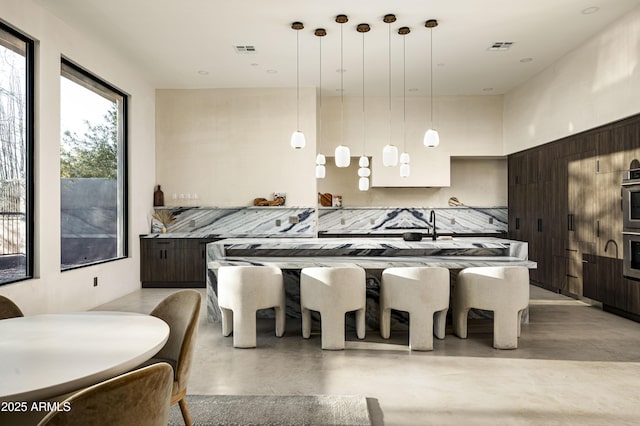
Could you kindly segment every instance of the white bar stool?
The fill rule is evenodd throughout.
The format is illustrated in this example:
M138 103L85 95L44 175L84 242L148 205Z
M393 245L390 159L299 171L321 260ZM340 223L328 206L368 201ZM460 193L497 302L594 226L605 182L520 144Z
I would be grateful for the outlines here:
M453 312L453 325L455 334L461 338L467 338L467 318L469 309L474 308L493 311L494 319L494 325L493 346L498 349L516 349L521 331L521 318L523 310L527 308L529 301L529 270L525 267L517 266L509 267L480 267L466 268L459 273L457 281L455 285L452 304Z
M286 315L285 295L282 272L279 268L267 266L223 266L218 269L217 277L218 289L218 301L221 311L223 336L229 336L233 331L233 346L237 348L256 348L256 311L262 309L275 308L276 336L280 337L284 334Z
M356 330L358 339L364 339L365 333L366 287L364 268L356 267L311 267L301 269L300 284L300 299L302 314L302 330L303 338L309 338L311 333L311 310L320 312L321 318L321 331L322 349L335 350L342 350L345 346L345 313L351 311L356 311Z
M450 292L449 269L440 267L392 267L384 270L382 276L380 298L380 333L382 338L387 340L390 336L391 309L409 312L409 345L412 350L433 350L433 333L439 339L445 339L446 314L449 306Z

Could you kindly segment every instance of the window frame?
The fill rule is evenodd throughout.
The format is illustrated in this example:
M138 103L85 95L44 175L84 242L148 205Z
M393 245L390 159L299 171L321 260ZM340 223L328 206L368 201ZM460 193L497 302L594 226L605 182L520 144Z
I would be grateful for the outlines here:
M61 56L60 67L60 78L66 78L78 84L90 86L92 91L101 92L104 88L122 98L121 114L118 125L120 137L118 151L122 153L118 163L122 165L122 170L118 170L119 201L121 202L121 213L122 223L117 224L118 232L122 237L121 248L122 253L111 258L89 262L63 268L60 261L60 271L64 272L129 258L129 226L128 167L128 114L129 95L92 72L82 67L65 56ZM65 72L63 67L69 67L70 71ZM59 242L62 244L62 234Z
M26 104L25 109L26 119L25 140L26 144L25 161L26 170L25 175L25 247L25 276L7 281L0 282L0 286L27 280L34 278L35 251L34 252L35 228L34 212L35 208L35 175L34 168L35 160L34 156L35 136L35 41L31 38L0 20L0 30L24 42L25 46L25 96Z

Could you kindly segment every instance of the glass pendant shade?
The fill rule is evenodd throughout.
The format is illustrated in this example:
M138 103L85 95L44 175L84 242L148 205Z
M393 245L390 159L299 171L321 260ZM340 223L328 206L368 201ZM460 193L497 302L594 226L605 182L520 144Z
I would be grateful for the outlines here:
M305 137L303 133L299 131L294 131L291 137L291 147L295 149L301 149L305 147L306 143Z
M400 165L400 176L403 177L409 177L410 173L410 165L406 163Z
M326 174L326 169L324 165L316 165L315 172L315 174L316 178L321 179L325 178Z
M367 191L369 188L369 181L368 177L360 177L359 182L359 190L362 191Z
M398 150L396 146L392 145L386 145L383 149L383 165L387 167L395 167L398 163Z
M350 151L349 147L343 145L339 145L335 150L335 162L336 166L340 168L349 167L350 163Z
M325 165L326 163L326 158L324 154L318 154L316 158L316 165Z
M400 159L399 160L401 164L408 164L410 161L410 157L408 153L404 152L400 155Z
M359 160L359 165L361 168L365 168L369 166L369 161L368 157L364 156L361 156Z
M439 145L439 135L437 131L433 129L429 129L425 134L424 139L424 145L428 147L435 147Z
M358 169L358 173L359 177L369 177L371 173L370 169L365 167L362 167Z

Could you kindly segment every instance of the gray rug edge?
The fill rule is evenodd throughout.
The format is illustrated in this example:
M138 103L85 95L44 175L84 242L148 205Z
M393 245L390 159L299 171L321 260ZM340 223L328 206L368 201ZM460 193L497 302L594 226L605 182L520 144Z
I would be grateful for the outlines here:
M379 426L384 425L384 416L378 400L374 398L363 395L335 394L244 394L234 395L222 394L217 395L187 394L187 401L193 421L194 426L215 425L291 425L295 424L314 425L351 425L355 426L366 425ZM337 421L333 414L327 417L334 417L331 421L318 420L317 416L310 421L307 414L299 414L307 420L302 422L293 420L300 419L296 415L288 421L284 419L267 419L268 415L262 420L251 419L247 421L246 417L239 421L234 414L225 419L221 420L214 417L202 416L202 404L207 400L211 400L209 407L217 405L223 409L247 399L262 399L267 407L271 404L278 403L278 407L287 407L287 404L279 405L283 401L294 402L298 400L296 407L310 403L321 404L334 401L345 403L345 407L356 407L356 413L351 413L341 421ZM184 425L183 420L177 404L170 409L168 425ZM291 409L292 405L284 410ZM273 410L268 412L273 415Z

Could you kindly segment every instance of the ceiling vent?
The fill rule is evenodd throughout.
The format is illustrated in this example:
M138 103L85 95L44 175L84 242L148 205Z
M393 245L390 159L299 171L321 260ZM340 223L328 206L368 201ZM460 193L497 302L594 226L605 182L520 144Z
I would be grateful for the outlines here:
M237 45L233 47L235 47L236 53L245 54L255 54L256 50L255 46L251 45Z
M493 51L504 51L509 50L514 43L515 42L495 42L486 50Z

